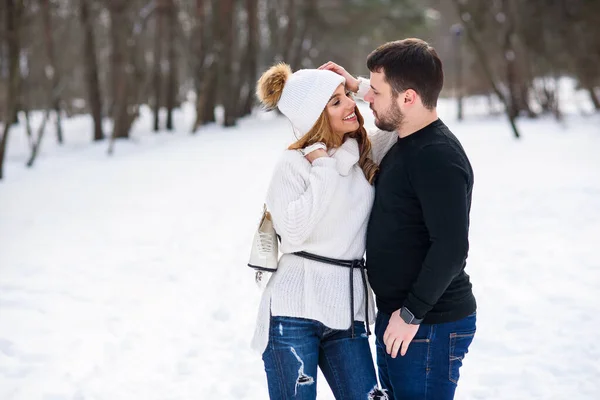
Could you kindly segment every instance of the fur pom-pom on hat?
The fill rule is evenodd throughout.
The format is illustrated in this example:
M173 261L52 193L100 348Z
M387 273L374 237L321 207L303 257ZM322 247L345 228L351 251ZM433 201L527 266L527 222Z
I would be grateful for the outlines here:
M256 90L257 96L266 109L271 110L277 107L291 122L296 131L302 135L306 134L313 126L323 112L328 102L338 86L346 82L343 77L329 70L302 69L292 73L290 66L284 63L279 63L267 70L258 81Z
M256 93L259 100L269 110L276 108L280 99L286 82L292 74L291 68L288 64L282 63L278 63L270 68L262 75L257 84Z

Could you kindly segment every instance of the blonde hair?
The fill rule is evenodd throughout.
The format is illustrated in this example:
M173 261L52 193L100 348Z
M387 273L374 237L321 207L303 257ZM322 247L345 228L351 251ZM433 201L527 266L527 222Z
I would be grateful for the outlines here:
M358 163L362 170L368 182L372 185L379 168L377 164L370 158L371 148L371 144L364 126L364 119L360 113L358 107L355 107L355 113L359 123L359 127L356 131L347 133L341 138L332 130L327 112L324 110L311 130L287 148L290 150L298 150L306 147L318 142L322 142L326 145L328 149L339 147L347 138L353 138L357 140L359 151L359 159Z

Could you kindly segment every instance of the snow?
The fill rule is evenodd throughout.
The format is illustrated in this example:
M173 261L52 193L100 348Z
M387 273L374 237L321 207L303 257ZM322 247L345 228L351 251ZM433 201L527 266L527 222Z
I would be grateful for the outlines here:
M259 296L246 262L273 165L293 136L284 118L260 113L227 130L212 125L191 136L188 131L193 119L193 108L187 104L175 117L177 132L154 134L148 109L135 125L131 142L117 142L114 156L106 156L107 143L91 144L91 123L88 115L65 120L65 146L59 147L51 130L44 139L40 156L33 170L26 170L27 146L22 126L12 130L4 180L0 184L0 400L90 400L263 399L268 398L262 360L249 348ZM596 250L600 232L600 115L581 115L581 108L571 109L561 125L550 119L518 121L524 138L515 141L504 118L468 115L462 124L454 119L453 103L442 101L439 113L461 140L473 163L476 179L472 213L471 248L468 266L478 303L478 333L463 366L456 399L600 399L600 345L596 338L600 328L600 259ZM319 399L333 398L321 374L318 379ZM362 112L371 121L368 108Z

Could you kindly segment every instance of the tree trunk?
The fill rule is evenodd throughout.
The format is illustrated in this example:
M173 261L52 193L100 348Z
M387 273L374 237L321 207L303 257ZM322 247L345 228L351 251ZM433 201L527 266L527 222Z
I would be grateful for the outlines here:
M562 78L556 72L554 75L554 90L552 98L552 112L555 117L556 120L560 122L563 118L563 115L560 108L559 85L559 80Z
M45 127L48 120L49 119L50 109L46 109L43 119L38 129L37 139L36 140L31 148L31 153L29 158L26 164L27 167L32 167L35 161L38 154L39 149L45 131Z
M529 100L530 94L531 85L529 82L523 81L520 86L519 95L520 109L525 112L528 118L533 119L537 118L538 116L532 109L530 105L530 98Z
M84 32L83 49L84 61L85 79L87 84L88 94L88 99L93 120L94 130L93 141L100 141L104 139L104 134L102 128L102 110L101 95L98 74L98 63L96 53L95 39L93 29L93 25L90 19L88 0L80 0L80 21Z
M251 114L255 93L255 86L257 78L258 68L259 37L258 26L258 19L257 0L246 0L246 7L248 18L248 34L246 46L246 53L242 67L245 75L243 95L238 113L239 117Z
M208 59L207 66L208 69L205 75L203 87L205 88L201 102L203 108L202 117L202 124L215 122L215 108L218 100L219 90L219 69L221 62L222 46L222 42L220 24L220 15L219 11L223 4L218 0L212 0L211 5L211 20L212 24L211 29L211 37L212 47L211 52L207 55Z
M292 57L293 47L295 36L296 27L297 23L296 18L295 0L287 0L287 24L285 32L284 40L283 57L283 61L289 64Z
M529 118L534 118L538 116L532 110L529 104L529 85L523 76L523 72L519 68L517 61L517 49L514 42L517 34L516 28L515 13L510 0L502 0L502 8L503 12L506 17L506 26L503 49L506 62L507 74L507 86L509 93L510 107L510 111L514 119L525 112ZM519 60L522 64L521 56L519 54Z
M233 26L235 13L234 12L234 0L221 0L220 11L220 22L222 30L221 36L223 40L221 48L222 52L222 62L219 69L221 76L219 80L220 84L219 88L224 112L223 126L227 127L234 126L236 122L235 119L235 103L237 91L233 82L234 78L232 72L233 67L234 39L234 30Z
M158 0L155 18L154 58L154 127L154 131L158 132L160 128L160 111L162 96L162 51L164 19L164 15L168 6L168 0Z
M463 85L463 58L462 27L459 25L453 28L454 54L455 81L454 84L455 88L454 88L457 105L457 121L463 121L463 92L464 94Z
M205 76L204 93L202 94L201 105L203 109L202 116L202 125L216 121L215 116L215 108L217 103L218 89L218 63L216 59L213 59L208 72Z
M296 70L302 68L302 61L306 50L304 46L306 41L309 39L312 33L311 27L317 13L316 0L306 0L304 3L304 7L302 15L302 27L297 40L289 62L293 70Z
M43 0L42 3L45 37L46 42L47 60L48 64L46 68L46 76L51 81L50 90L50 96L51 105L56 114L56 124L57 140L59 144L63 144L63 135L61 119L60 99L59 86L60 82L59 71L56 65L54 51L54 45L52 35L52 24L50 8L50 0Z
M594 107L596 111L600 111L600 99L597 93L596 93L593 85L588 85L586 88L590 96L590 98Z
M272 1L267 1L267 19L269 34L269 50L268 59L270 63L282 61L282 56L280 50L280 31L279 22L280 20L279 11L277 7L278 2Z
M129 114L128 61L127 53L128 49L127 42L129 38L128 32L129 26L129 22L127 17L128 5L130 4L128 0L112 0L108 2L110 14L111 26L110 30L112 51L111 58L111 66L114 86L113 90L114 102L112 113L113 125L112 139L129 137L129 131L132 120Z
M33 148L35 144L35 140L33 134L31 126L30 114L29 110L26 108L22 110L24 118L25 121L24 121L26 129L26 134L27 136L30 149L32 149ZM18 122L23 123L21 120Z
M202 123L203 119L205 98L205 81L204 76L206 73L206 67L205 62L206 56L205 52L207 47L205 44L207 38L204 32L206 32L205 23L205 5L204 0L196 0L196 25L194 34L196 54L195 63L195 74L194 74L196 94L196 118L193 126L192 127L192 133L195 133Z
M177 91L177 62L176 45L177 37L176 33L177 13L176 5L174 0L169 0L168 5L168 11L167 15L168 19L168 69L169 75L166 100L167 114L166 128L170 131L174 130L173 121L173 109L175 108L175 104Z
M506 66L506 77L508 93L507 99L508 103L508 112L511 118L517 118L519 114L519 109L517 97L517 90L515 80L514 59L509 59L511 53L513 55L512 50L505 50Z
M3 168L9 132L16 109L16 105L20 83L19 59L20 47L19 33L20 23L20 19L23 9L23 4L22 0L5 0L5 39L8 52L8 85L5 102L6 106L6 112L4 116L4 127L0 141L0 180L3 179Z
M478 39L479 32L471 20L462 20L465 25L465 32L467 38L471 44L477 58L490 85L503 104L505 109L506 114L514 134L515 138L520 138L520 134L516 125L515 119L510 109L510 105L506 97L497 84L496 84L492 70L490 61ZM467 9L461 0L453 0L457 12L459 16L468 15Z
M512 37L514 33L514 22L509 7L508 0L501 0L502 10L505 16L504 28L503 53L506 70L506 85L508 92L507 100L509 105L509 109L508 111L513 119L518 117L520 112L518 93L519 89L517 81L516 62L516 53L512 44Z

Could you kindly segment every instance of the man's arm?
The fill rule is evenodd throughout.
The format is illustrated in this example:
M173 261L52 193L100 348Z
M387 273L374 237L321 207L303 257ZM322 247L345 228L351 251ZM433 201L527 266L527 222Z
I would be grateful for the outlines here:
M451 147L445 144L425 146L418 154L414 168L410 175L412 183L421 204L424 220L430 236L431 245L423 263L422 268L403 305L419 319L423 318L434 306L456 276L463 270L468 251L469 207L468 201L469 175L459 154Z

